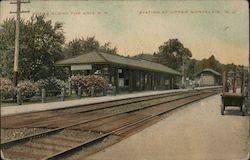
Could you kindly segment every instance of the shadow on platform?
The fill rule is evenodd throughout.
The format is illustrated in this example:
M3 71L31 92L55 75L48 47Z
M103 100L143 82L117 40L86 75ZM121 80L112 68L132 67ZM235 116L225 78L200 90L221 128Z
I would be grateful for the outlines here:
M241 112L240 108L236 107L227 107L225 110L224 115L233 116L242 116L242 110Z

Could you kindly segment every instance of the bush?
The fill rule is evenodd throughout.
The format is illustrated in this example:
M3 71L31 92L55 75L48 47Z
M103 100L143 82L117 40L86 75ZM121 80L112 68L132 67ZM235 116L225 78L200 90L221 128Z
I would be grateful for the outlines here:
M58 79L55 77L49 77L45 79L42 79L37 82L38 84L39 89L45 89L46 91L53 90L53 91L52 95L56 95L60 94L61 90L61 88L65 86L65 84L62 80Z
M102 76L96 75L87 75L89 76L85 76L83 79L85 91L89 96L91 92L91 88L94 87L94 89L102 89L107 87L108 85L107 81Z
M0 78L0 88L1 94L4 100L5 99L12 98L14 94L13 95L14 91L14 87L12 81L6 78Z
M91 88L94 87L94 89L102 89L107 87L108 85L107 81L102 76L98 75L89 75L85 76L77 75L76 76L72 76L71 79L71 84L74 89L77 89L78 87L82 87L86 90L84 90L89 96L91 93Z
M78 87L84 87L84 76L82 76L78 74L79 75L72 76L70 79L72 87L73 87L76 91Z
M24 81L20 81L17 86L17 89L20 89L22 96L25 100L25 98L30 98L34 96L37 91L39 90L38 87L37 83L35 83L32 81L26 80L22 80Z

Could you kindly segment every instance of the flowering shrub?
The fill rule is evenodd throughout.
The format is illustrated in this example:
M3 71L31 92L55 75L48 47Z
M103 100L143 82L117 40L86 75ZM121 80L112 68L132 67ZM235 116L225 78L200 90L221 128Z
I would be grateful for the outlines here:
M46 79L42 79L37 82L38 84L39 89L44 89L48 91L51 90L53 90L53 94L51 95L56 95L60 94L61 91L60 91L63 86L64 88L65 84L62 80L60 80L55 77L49 77Z
M73 76L70 78L71 84L74 89L77 89L79 87L83 87L84 85L84 76L82 76L78 74L78 75Z
M108 83L107 84L106 78L105 80L102 76L98 75L89 75L85 76L77 75L76 76L72 76L71 79L71 84L73 88L77 89L78 87L82 87L84 88L86 93L87 93L89 96L91 92L91 88L94 87L94 89L102 89L106 87L107 87Z
M12 81L6 78L0 78L0 89L3 99L7 99L13 97L14 89L14 87Z
M89 96L91 94L91 90L93 86L94 88L95 89L101 89L106 88L108 84L106 80L106 78L105 80L102 76L96 75L88 75L84 77L83 80L85 91Z
M38 87L37 83L31 82L33 81L25 80L24 81L20 81L17 86L17 89L20 89L21 93L23 98L30 98L35 95L35 93L39 90Z
M97 75L87 75L89 76L84 76L83 79L83 83L86 88L94 86L94 88L99 89L101 89L107 87L107 83L105 79L101 76Z

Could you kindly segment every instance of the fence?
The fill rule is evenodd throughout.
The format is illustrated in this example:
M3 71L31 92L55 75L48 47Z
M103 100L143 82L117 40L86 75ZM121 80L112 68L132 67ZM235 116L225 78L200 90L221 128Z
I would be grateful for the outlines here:
M32 96L25 96L23 95L21 90L15 90L12 92L7 92L1 91L1 102L4 103L16 103L20 105L24 103L43 103L57 101L63 101L68 100L79 99L89 97L94 97L101 96L112 95L116 96L116 86L106 88L102 89L97 89L93 87L89 90L80 87L72 90L71 88L67 89L68 88L61 88L61 90L48 90L42 89L37 92L30 94Z

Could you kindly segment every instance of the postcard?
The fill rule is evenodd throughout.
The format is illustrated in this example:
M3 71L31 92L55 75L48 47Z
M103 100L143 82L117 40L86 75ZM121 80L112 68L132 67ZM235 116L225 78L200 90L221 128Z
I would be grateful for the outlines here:
M76 159L99 160L204 160L249 159L249 87L249 2L244 0L205 0L201 1L193 0L93 0L1 0L0 5L0 66L1 116L1 159Z

